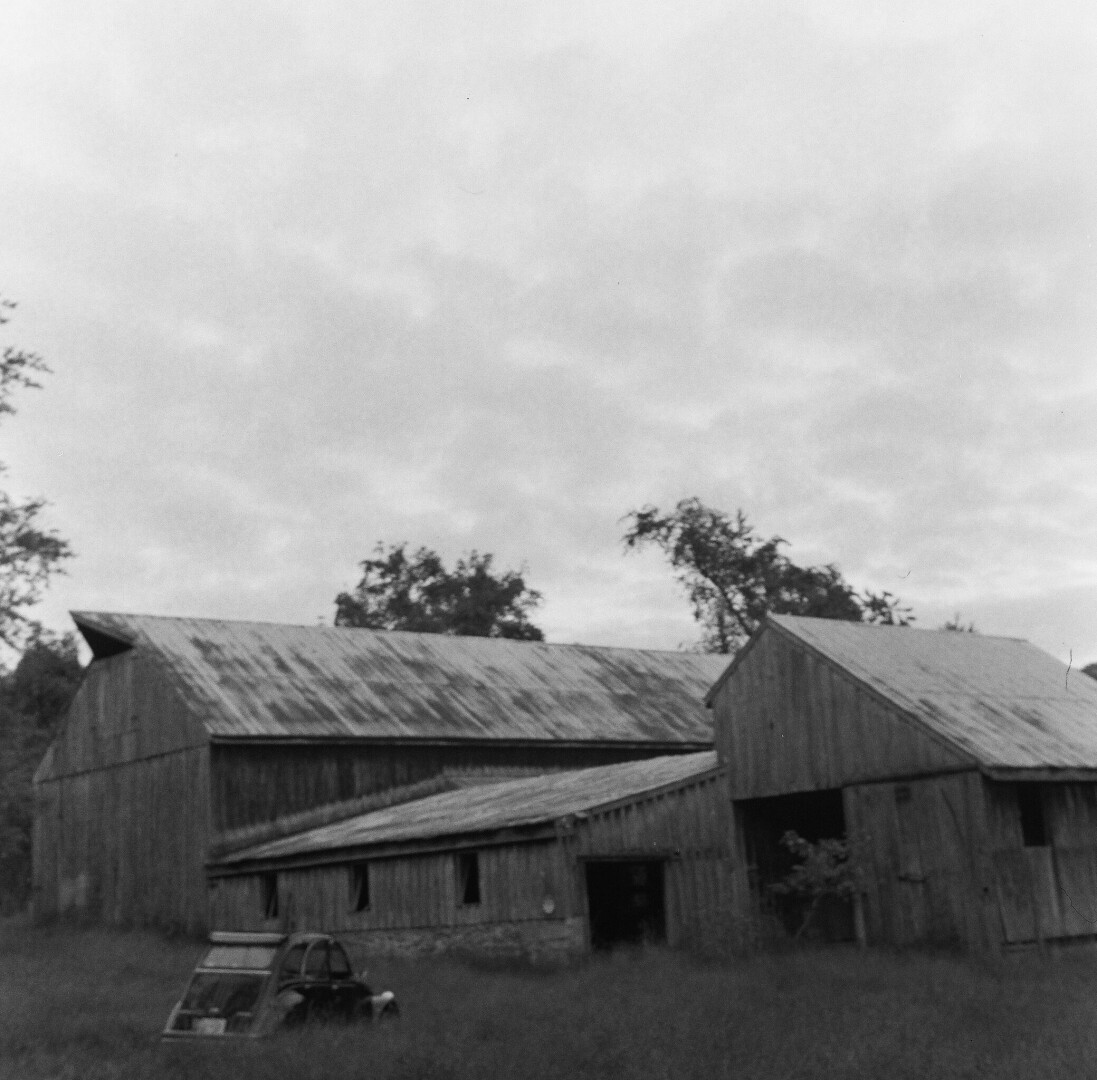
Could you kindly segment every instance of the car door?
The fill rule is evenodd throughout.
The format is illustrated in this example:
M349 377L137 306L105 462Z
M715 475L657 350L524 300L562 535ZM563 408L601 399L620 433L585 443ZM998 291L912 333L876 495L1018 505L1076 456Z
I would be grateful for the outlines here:
M323 1021L332 1018L336 1010L330 974L329 957L329 942L325 938L311 943L306 951L302 970L303 978L301 989L308 1003L308 1019Z
M342 945L332 939L329 949L329 967L334 1009L342 1017L349 1020L357 1017L361 1009L361 1003L366 996L365 988L354 976L350 961Z

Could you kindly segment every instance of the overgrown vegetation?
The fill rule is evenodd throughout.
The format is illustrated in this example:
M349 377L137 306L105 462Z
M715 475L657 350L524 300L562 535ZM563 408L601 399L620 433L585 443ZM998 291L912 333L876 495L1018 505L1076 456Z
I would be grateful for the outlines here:
M56 637L40 630L28 644L14 670L0 676L0 914L8 915L23 908L29 899L31 883L31 832L33 816L32 778L78 686L82 673L73 636Z
M1091 953L1044 960L1032 956L992 965L947 956L882 954L838 947L718 964L661 951L621 955L556 972L478 968L436 961L371 963L376 984L394 988L403 1003L403 1017L396 1025L304 1031L257 1045L161 1045L156 1037L202 946L141 933L31 929L21 919L0 927L0 1076L25 1079L132 1080L139 1077L200 1077L223 1080L284 1076L308 1080L490 1080L693 1078L893 1078L897 1080L991 1076L1004 1079L1092 1075L1097 1053L1097 961Z
M804 901L802 920L793 936L797 941L804 934L822 904L828 897L843 900L853 898L857 887L857 874L849 843L842 838L823 838L814 842L805 839L793 830L787 830L781 837L781 843L798 861L782 881L771 884L768 889L777 896L795 896Z

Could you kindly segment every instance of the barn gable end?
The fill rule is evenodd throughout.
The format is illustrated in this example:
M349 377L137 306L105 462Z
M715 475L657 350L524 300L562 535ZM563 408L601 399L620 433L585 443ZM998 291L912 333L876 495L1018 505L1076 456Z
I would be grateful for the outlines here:
M205 730L153 656L128 648L91 663L56 739L36 775L33 866L35 915L44 918L76 910L115 922L158 923L199 930L206 921L206 892L202 874L209 837L209 747Z
M972 767L973 759L929 731L882 696L770 621L741 655L710 697L716 720L716 745L722 761L729 764L732 797L738 799L834 788L885 777L921 775Z

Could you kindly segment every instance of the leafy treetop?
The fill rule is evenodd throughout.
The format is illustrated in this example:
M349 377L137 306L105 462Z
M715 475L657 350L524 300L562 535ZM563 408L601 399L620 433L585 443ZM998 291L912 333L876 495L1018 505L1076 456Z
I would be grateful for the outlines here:
M16 500L0 489L0 642L14 649L22 648L35 639L42 629L27 613L39 600L49 580L72 553L68 543L42 524L42 514L46 504L42 499ZM0 355L0 416L13 413L12 396L17 389L38 388L35 376L49 371L43 360L36 354L8 345ZM7 323L16 304L0 297L0 326Z
M889 592L859 592L846 582L835 564L801 568L780 550L788 543L780 537L759 538L741 509L733 517L709 507L696 498L683 499L668 514L651 505L625 515L629 525L623 539L627 551L653 545L665 553L687 593L696 619L703 628L702 647L711 652L731 653L758 629L767 613L801 615L904 626L913 621L910 610Z
M493 555L473 550L459 558L453 570L447 569L438 553L423 546L409 554L407 542L388 546L378 542L373 557L360 563L364 575L352 593L340 593L336 598L335 625L341 626L541 641L544 633L529 621L529 615L541 601L541 593L528 587L521 572L493 573Z

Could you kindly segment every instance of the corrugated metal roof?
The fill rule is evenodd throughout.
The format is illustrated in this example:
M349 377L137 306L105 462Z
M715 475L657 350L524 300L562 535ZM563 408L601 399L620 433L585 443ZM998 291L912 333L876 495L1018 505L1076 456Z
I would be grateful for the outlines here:
M691 754L668 756L568 772L561 772L441 793L413 802L392 806L227 855L217 862L221 866L375 845L428 840L442 837L480 833L545 823L689 780L717 767L715 751Z
M155 651L196 707L212 736L422 738L646 743L703 747L712 743L712 719L703 702L705 691L724 667L726 658L705 654L549 644L495 639L340 628L74 611L73 618L93 648L108 656L125 641Z
M912 715L985 767L1007 769L1097 769L1097 682L1023 640L970 633L868 625L835 620L771 615L770 622L807 644Z

